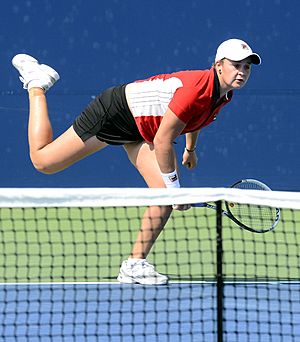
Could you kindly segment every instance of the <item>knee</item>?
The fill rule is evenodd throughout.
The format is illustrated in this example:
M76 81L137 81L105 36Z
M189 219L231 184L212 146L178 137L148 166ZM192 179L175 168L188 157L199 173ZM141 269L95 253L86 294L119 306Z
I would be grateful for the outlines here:
M161 207L162 213L163 215L169 217L173 210L173 208L170 204L169 206L165 206Z
M52 174L57 172L57 171L53 166L53 165L46 161L33 155L31 155L31 161L35 169L40 172L44 174Z
M157 207L158 212L156 213L160 216L157 217L160 217L162 221L166 223L170 216L173 210L172 206L170 205L168 206L161 206Z
M46 174L52 174L56 172L58 171L55 171L50 167L46 165L42 164L33 163L34 168L41 173Z

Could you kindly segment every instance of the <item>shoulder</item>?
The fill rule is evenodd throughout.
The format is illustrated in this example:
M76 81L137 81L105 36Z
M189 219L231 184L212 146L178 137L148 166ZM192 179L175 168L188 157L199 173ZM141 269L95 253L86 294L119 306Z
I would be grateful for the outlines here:
M200 82L198 81L204 80L210 77L211 71L209 70L187 70L183 71L180 71L170 74L171 76L179 78L182 81L184 85L191 86Z
M141 83L149 81L165 81L171 78L177 78L181 80L187 82L191 81L190 82L204 78L209 78L212 74L213 76L212 69L206 69L202 70L184 70L167 73L158 74L144 79L140 79L133 82L134 83Z

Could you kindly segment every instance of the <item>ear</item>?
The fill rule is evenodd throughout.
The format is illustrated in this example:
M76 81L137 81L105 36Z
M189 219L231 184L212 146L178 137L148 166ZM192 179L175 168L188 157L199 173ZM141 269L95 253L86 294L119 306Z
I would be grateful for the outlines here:
M222 72L222 61L217 61L215 64L215 68L218 73L221 74Z

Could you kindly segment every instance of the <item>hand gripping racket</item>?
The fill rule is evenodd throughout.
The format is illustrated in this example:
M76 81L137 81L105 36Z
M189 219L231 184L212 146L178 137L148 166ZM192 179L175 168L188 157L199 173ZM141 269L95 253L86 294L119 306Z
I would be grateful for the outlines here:
M251 232L260 233L265 233L274 230L278 223L280 219L280 209L266 206L249 204L245 204L229 202L225 201L226 210L222 210L222 214L226 216L237 224L238 226ZM271 190L268 186L261 182L253 179L244 179L246 180L241 180L233 184L231 188L254 190L271 191ZM204 207L217 210L216 206L208 203L199 203L192 206L199 207Z

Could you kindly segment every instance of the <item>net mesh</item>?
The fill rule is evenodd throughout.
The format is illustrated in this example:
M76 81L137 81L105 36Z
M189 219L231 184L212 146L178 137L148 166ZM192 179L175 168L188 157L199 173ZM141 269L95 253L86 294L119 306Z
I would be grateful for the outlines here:
M266 192L236 189L8 189L1 189L0 194L0 334L2 341L214 341L298 341L300 337L300 227L300 193ZM168 275L170 282L167 286L122 284L116 281L122 260L127 259L140 226L141 219L148 205L168 205L176 203L221 202L224 210L224 200L247 207L256 203L264 206L281 207L281 219L275 230L264 234L256 234L239 228L233 221L210 208L192 208L185 212L174 211L151 251L147 259L160 273ZM217 274L217 265L221 262L221 274ZM217 233L221 229L221 242Z

